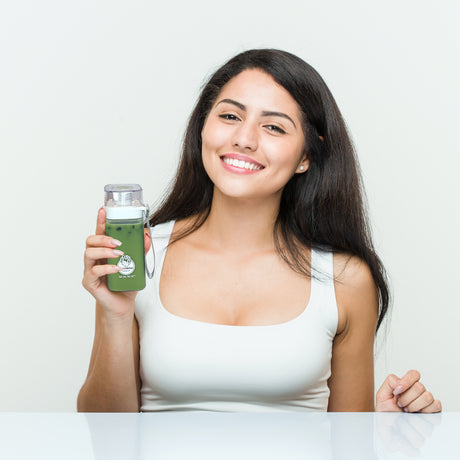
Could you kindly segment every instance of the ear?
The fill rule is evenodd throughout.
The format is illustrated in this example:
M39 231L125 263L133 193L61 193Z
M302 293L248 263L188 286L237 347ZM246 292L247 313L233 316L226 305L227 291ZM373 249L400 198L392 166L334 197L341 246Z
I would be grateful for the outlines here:
M305 173L308 169L310 162L306 155L304 155L302 159L298 165L295 172L301 174L301 173Z

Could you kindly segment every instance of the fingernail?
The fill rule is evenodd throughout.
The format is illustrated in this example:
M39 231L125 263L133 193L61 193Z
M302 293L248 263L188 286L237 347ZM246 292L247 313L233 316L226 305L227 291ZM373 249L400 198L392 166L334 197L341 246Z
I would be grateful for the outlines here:
M403 392L403 387L400 385L396 387L393 392L393 395L397 395Z
M406 406L405 408L404 406L403 411L407 413L408 411L409 413L409 410Z
M121 242L115 239L111 239L111 244L117 246L121 246L122 244Z
M401 408L403 408L405 406L399 401L398 400L397 405Z
M123 251L117 250L112 250L112 253L116 256L121 256L125 253Z

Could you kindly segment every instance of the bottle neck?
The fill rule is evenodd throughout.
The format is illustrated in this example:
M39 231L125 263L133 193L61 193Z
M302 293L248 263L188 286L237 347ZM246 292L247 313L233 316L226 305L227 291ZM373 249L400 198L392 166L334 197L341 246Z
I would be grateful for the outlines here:
M132 206L120 207L111 207L105 206L106 214L106 218L110 220L129 219L143 219L146 212L146 208L137 206L136 207Z

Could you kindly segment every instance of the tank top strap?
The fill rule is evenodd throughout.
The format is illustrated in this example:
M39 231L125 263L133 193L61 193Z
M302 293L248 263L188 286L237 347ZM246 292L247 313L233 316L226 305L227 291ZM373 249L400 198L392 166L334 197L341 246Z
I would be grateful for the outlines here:
M169 221L155 226L151 230L152 243L155 250L156 260L156 264L160 261L157 259L162 257L161 256L165 251L169 243L175 222L176 221Z
M333 254L331 251L327 251L315 249L312 249L311 254L312 277L317 281L328 284L333 281L334 272L333 267Z
M155 266L152 280L147 277L146 282L146 287L136 295L135 307L135 311L137 319L142 319L147 312L151 310L151 299L156 297L159 285L159 281L165 256L167 247L169 243L175 221L164 222L151 228L152 249L151 249L146 257L150 258L150 253L153 249L155 258ZM150 259L146 262L150 262Z
M159 286L160 278L165 257L172 233L175 221L168 221L170 222L163 223L156 226L152 229L152 242L153 248L155 252L155 271L153 279L155 288L158 292Z
M333 252L320 250L316 249L312 249L311 254L311 295L315 300L314 304L321 312L323 318L323 322L331 338L335 337L337 329L338 319L338 314L334 283Z

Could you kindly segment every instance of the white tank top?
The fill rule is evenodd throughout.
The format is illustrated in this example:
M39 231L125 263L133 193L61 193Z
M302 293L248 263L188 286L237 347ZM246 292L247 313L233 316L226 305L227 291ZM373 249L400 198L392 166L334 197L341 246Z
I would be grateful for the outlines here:
M310 300L304 311L294 319L280 324L259 326L239 326L215 324L183 318L169 312L161 304L159 293L159 282L167 247L174 224L171 220L152 229L152 239L156 256L155 273L152 280L147 280L147 287L137 295L135 312L139 327L141 394L141 411L190 410L225 411L327 411L329 392L327 383L331 370L332 343L336 333L338 318L333 279L333 253L312 250L312 261L313 273L319 272L324 274L312 278Z

